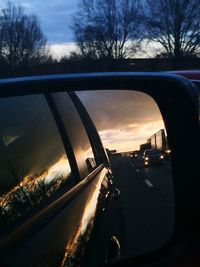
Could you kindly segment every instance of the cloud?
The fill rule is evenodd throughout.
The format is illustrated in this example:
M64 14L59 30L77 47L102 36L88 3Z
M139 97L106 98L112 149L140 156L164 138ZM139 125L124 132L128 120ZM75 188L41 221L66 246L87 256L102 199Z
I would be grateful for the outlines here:
M59 0L53 1L51 0L47 2L42 0L25 0L27 1L21 0L10 1L15 4L24 7L26 13L31 14L37 14L38 18L41 23L41 27L48 40L49 43L67 42L71 42L73 40L73 36L69 26L71 23L72 15L77 8L79 0L68 1L64 0ZM5 7L7 3L7 0L0 0L0 8Z
M164 128L163 121L164 120L159 120L157 121L153 121L146 124L138 124L138 126L133 128L129 127L129 125L125 125L120 129L112 130L114 129L103 130L99 132L104 146L110 149L116 149L122 151L136 150L139 149L140 144L145 143L150 136L155 133L159 130L163 128Z
M61 43L49 44L48 47L50 51L50 52L53 57L54 58L59 60L62 57L71 55L70 54L70 52L72 52L76 50L77 48L75 43L71 42L67 42L65 43Z
M69 42L69 46L75 41L73 33L70 27L72 23L73 15L77 10L80 0L72 0L74 1L66 0L55 0L57 1L49 0L47 4L47 2L43 0L10 0L16 5L21 5L24 9L25 13L32 14L36 14L40 22L41 28L47 39L49 45L55 45L61 44L57 50L56 54L56 58L60 58L63 55L65 55L65 48L62 44ZM153 55L153 50L158 47L155 43L150 45L146 39L142 45L141 52L134 56L137 57L145 57ZM0 9L6 6L8 1L6 0L0 0ZM54 50L55 50L53 47L53 56L55 55Z
M131 150L138 149L140 144L146 142L147 138L148 138L162 128L164 128L164 123L161 114L157 105L151 97L144 93L125 90L118 91L103 91L81 92L77 93L80 98L86 107L100 134L105 146L112 149L127 150Z
M109 129L118 129L125 125L129 125L129 127L133 127L137 126L142 123L146 123L160 119L161 115L157 105L151 97L146 94L140 92L136 92L125 90L121 90L117 91L103 91L81 92L77 93L91 115L92 119L97 122L97 126L99 131Z

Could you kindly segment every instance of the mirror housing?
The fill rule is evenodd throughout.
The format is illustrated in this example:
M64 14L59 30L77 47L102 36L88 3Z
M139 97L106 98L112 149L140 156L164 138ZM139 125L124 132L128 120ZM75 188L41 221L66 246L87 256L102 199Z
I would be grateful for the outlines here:
M97 73L42 76L38 77L6 79L0 81L0 95L6 97L12 95L30 95L34 92L43 93L67 91L98 90L115 90L135 90L143 92L151 96L156 102L162 114L165 123L168 136L169 145L172 150L171 156L173 176L175 211L175 224L173 238L162 248L149 254L136 257L127 261L127 263L117 263L117 267L121 265L132 266L134 262L138 264L158 261L161 256L167 258L171 255L173 255L174 249L185 247L183 240L191 243L199 238L199 234L200 217L198 213L199 208L200 196L199 191L200 185L199 174L199 122L198 99L197 90L191 82L184 78L172 74L150 73L130 73ZM192 157L185 157L185 151Z

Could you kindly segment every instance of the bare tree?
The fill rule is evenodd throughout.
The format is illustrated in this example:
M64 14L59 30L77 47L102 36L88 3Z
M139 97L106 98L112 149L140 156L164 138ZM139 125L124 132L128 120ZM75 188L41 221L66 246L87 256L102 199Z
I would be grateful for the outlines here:
M180 65L181 60L183 57L200 56L200 0L146 0L145 17L144 21L146 28L147 33L149 40L156 42L161 45L161 51L160 55L172 59L175 67Z
M1 10L0 15L0 57L9 68L12 69L18 66L25 66L40 62L44 59L45 53L46 38L44 36L41 30L37 17L34 15L26 15L23 10L21 6L16 6L8 1L7 7Z
M122 59L135 53L139 49L141 40L141 32L139 32L141 21L140 10L141 12L140 0L127 0L81 0L79 9L78 10L74 17L72 28L75 36L76 41L82 56L94 59L108 58L109 59Z

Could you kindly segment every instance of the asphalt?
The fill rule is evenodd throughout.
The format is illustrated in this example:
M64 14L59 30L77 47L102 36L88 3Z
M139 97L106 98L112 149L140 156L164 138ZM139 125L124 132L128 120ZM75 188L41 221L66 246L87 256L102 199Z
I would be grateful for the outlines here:
M170 239L173 233L174 219L173 185L173 182L170 161L164 161L163 165L148 167L144 167L142 158L135 159L125 156L114 156L110 158L114 176L114 183L121 193L118 201L117 208L118 211L116 220L118 223L118 229L120 229L118 236L120 240L123 257L127 258L149 252L159 248L166 244Z

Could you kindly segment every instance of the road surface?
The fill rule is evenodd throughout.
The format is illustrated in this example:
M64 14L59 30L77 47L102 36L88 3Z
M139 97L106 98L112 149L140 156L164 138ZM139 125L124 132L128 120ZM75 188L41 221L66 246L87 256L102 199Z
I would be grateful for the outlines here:
M142 158L135 159L125 156L113 156L110 158L114 176L114 185L120 189L121 193L118 203L118 219L119 237L121 242L123 255L125 258L144 253L160 247L165 244L170 238L173 232L174 216L173 189L171 169L170 161L165 161L163 165L145 168L144 169Z

